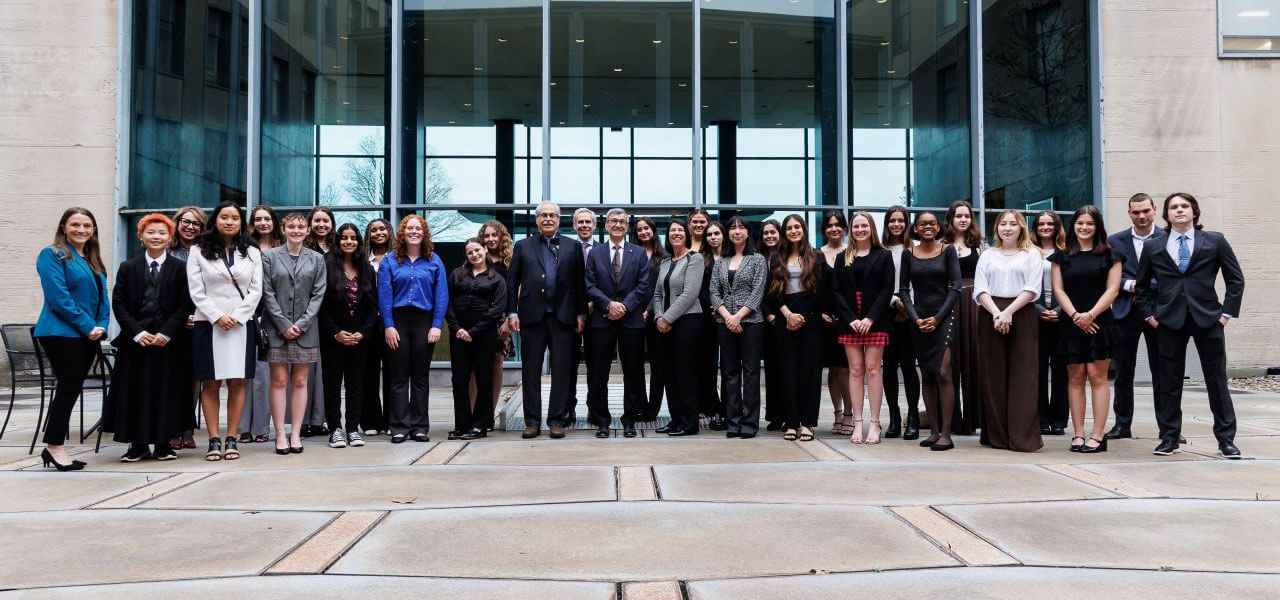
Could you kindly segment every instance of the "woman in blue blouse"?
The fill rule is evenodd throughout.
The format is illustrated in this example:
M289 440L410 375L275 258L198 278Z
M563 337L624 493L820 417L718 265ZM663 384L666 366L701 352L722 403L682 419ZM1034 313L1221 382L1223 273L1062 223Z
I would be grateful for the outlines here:
M44 297L44 304L33 334L47 355L57 378L57 387L50 404L44 439L47 446L42 455L44 467L54 466L61 471L82 469L85 463L73 460L63 445L67 435L70 417L89 371L100 350L100 344L109 324L110 304L107 292L107 277L99 246L96 220L88 209L73 207L63 212L51 245L41 250L36 265Z
M383 260L378 271L378 302L383 323L385 340L390 351L389 362L391 396L387 402L387 417L393 443L401 443L408 437L420 442L427 442L429 426L428 413L429 369L435 343L439 340L449 298L445 266L433 249L428 226L422 216L410 214L402 219L397 230L395 250Z

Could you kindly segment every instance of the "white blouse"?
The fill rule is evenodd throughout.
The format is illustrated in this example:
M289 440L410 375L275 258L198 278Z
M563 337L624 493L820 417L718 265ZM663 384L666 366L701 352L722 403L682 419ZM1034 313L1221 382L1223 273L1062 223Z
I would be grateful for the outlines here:
M981 293L986 293L994 298L1014 298L1024 291L1031 292L1037 299L1042 292L1043 272L1043 258L1038 250L1021 250L1014 256L1006 258L1001 250L994 248L981 254L976 268L973 292L973 299L978 299Z

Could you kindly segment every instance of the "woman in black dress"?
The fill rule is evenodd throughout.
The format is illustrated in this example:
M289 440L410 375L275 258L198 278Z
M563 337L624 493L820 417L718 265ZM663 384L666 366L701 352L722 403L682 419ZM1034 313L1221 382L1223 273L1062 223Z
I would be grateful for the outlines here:
M954 448L951 436L955 401L952 377L951 349L955 340L956 328L955 305L960 294L960 270L958 257L953 245L940 243L937 236L939 225L936 215L926 212L916 215L913 237L921 243L903 253L901 267L899 297L915 327L912 333L917 357L923 376L923 388L925 404L930 417L932 432L920 445L935 451L944 451Z
M973 297L973 285L977 263L985 244L979 231L972 206L967 201L955 201L946 214L945 232L943 241L955 249L959 263L961 278L961 292L956 309L957 329L953 359L953 388L958 412L954 421L954 432L963 435L975 434L982 425L982 398L978 364L980 356L978 345L980 307Z
M1047 210L1037 214L1033 222L1034 237L1043 257L1042 265L1043 269L1042 291L1035 305L1039 320L1038 401L1038 414L1041 435L1064 435L1068 416L1067 387L1067 373L1065 360L1058 350L1059 340L1064 324L1054 292L1052 274L1053 257L1066 249L1066 233L1061 220L1055 212Z
M662 404L665 382L664 361L658 360L659 333L656 327L656 316L652 304L657 287L658 272L663 258L668 256L658 237L656 222L650 217L638 217L633 228L633 242L645 249L650 271L650 288L647 292L649 300L645 304L645 357L649 365L649 390L643 414L634 416L636 422L652 422L656 420Z
M829 309L830 283L830 269L819 253L811 246L805 221L799 214L791 214L783 220L784 242L771 268L767 293L770 298L768 304L777 321L785 325L779 336L778 360L786 421L784 440L812 441L818 417L821 385L823 328L821 314Z
M766 305L762 305L765 319L763 356L765 387L765 409L766 431L781 431L785 417L782 406L783 391L781 387L781 376L778 361L778 345L779 331L783 324L768 310ZM767 219L761 223L760 244L760 251L769 265L773 265L780 248L782 237L782 224L774 219Z
M139 220L137 235L146 251L124 262L118 271L111 302L121 333L111 342L117 349L113 380L103 407L103 430L114 432L113 440L130 445L120 462L134 462L147 458L170 460L177 457L168 441L196 425L185 400L192 386L192 365L190 351L190 333L186 326L186 317L194 311L187 282L185 262L166 251L175 232L174 222L157 212Z
M466 440L486 437L486 429L493 416L492 400L492 358L498 347L498 324L504 322L507 296L505 277L494 268L484 244L479 238L472 238L464 244L466 263L454 269L448 279L450 301L445 314L452 338L451 353L451 369L454 403L454 430L449 432L449 439ZM474 394L469 393L469 381L474 381L477 389Z
M855 425L849 373L849 365L844 346L836 339L845 331L837 315L828 312L821 315L824 335L822 364L828 370L827 385L833 408L833 424L831 432L836 435L847 435L856 434L861 440L862 434L861 425ZM839 255L845 254L848 223L840 210L828 210L823 213L822 230L824 242L819 249L829 268L835 269Z
M1068 373L1068 398L1074 433L1070 445L1072 451L1090 453L1107 451L1105 432L1110 401L1107 375L1115 337L1110 306L1118 294L1122 276L1122 255L1111 253L1100 211L1091 204L1075 210L1068 235L1066 252L1055 253L1053 271L1053 286L1064 320L1059 346L1065 357ZM1085 394L1086 379L1090 385L1093 422L1093 428L1088 440L1084 436Z
M916 366L915 354L911 333L915 329L907 314L895 288L895 293L891 299L892 317L889 332L889 345L885 352L885 360L882 375L884 390L890 413L888 425L883 436L887 438L896 438L900 435L905 440L916 440L919 436L919 422L918 405L920 397L920 379ZM911 244L909 237L909 218L907 208L895 205L886 210L882 238L883 245L891 254L894 270L894 280L895 287L900 280L902 254ZM902 380L907 402L907 420L905 429L901 429L901 413L898 401L898 370L902 371Z

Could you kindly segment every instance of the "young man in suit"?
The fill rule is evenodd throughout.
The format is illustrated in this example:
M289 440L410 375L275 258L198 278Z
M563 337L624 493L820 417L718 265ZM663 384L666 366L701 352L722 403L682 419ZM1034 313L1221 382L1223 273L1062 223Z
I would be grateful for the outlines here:
M547 421L551 438L564 438L571 386L575 383L573 338L583 330L586 312L586 300L582 252L574 239L558 234L560 211L556 203L544 202L538 206L536 216L538 234L515 243L507 279L509 327L522 335L522 388L525 426L521 437L528 439L540 436L542 402L540 386L544 352L550 349L551 384Z
M579 365L585 362L587 379L590 383L594 364L589 358L592 354L591 337L588 332L589 324L584 327L584 332L574 337L574 353L572 369L574 382L569 391L569 400L565 419L568 427L572 427L576 423L577 417L576 409L579 403L576 384ZM573 226L585 265L592 250L597 244L594 238L597 215L590 209L583 207L575 210L573 214ZM591 298L587 297L587 319L590 320L593 310Z
M625 240L629 225L629 216L623 209L615 208L607 213L605 226L610 238L604 243L596 244L589 254L586 266L586 288L588 298L594 308L590 318L589 342L588 395L589 421L597 427L596 438L609 438L611 417L608 404L608 383L612 358L616 349L620 358L624 379L624 406L621 418L625 437L636 437L635 422L645 409L645 384L643 368L644 321L643 312L648 299L650 270L644 249Z
M1137 193L1128 200L1128 215L1132 224L1131 228L1112 234L1108 239L1109 247L1124 258L1121 289L1111 309L1119 332L1119 339L1114 358L1116 369L1113 397L1113 406L1116 418L1113 426L1106 434L1107 439L1130 438L1134 407L1134 380L1139 340L1144 338L1154 390L1160 372L1155 328L1144 322L1139 311L1133 307L1137 282L1136 278L1146 244L1162 246L1165 240L1165 231L1154 226L1156 208L1153 199L1145 193Z
M1162 370L1156 389L1156 414L1162 440L1153 453L1162 456L1178 452L1181 429L1181 406L1186 345L1189 339L1194 339L1201 362L1214 421L1214 431L1222 457L1239 460L1241 452L1234 444L1236 421L1227 382L1224 328L1231 318L1239 316L1245 282L1243 273L1232 248L1221 233L1201 229L1199 203L1188 193L1174 193L1164 200L1163 217L1169 226L1165 243L1145 244L1137 276L1137 307L1145 321L1157 330L1157 343ZM1225 280L1226 294L1221 303L1214 288L1219 271Z

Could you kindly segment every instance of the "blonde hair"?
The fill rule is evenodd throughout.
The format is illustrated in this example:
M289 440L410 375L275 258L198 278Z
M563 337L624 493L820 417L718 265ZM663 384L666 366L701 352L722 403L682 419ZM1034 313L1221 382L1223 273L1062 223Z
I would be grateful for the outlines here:
M505 266L509 266L512 260L513 254L513 243L510 235L504 224L500 221L496 220L491 220L483 223L476 237L482 240L485 230L492 227L497 233L499 237L499 258L501 263Z
M1024 250L1029 251L1034 250L1039 251L1038 245L1033 244L1024 216L1019 211L1012 209L1006 209L999 214L995 220L996 234L996 247L1003 248L1003 242L999 235L999 223L1004 219L1006 215L1012 215L1019 229L1018 239L1016 245L1018 250Z
M848 243L844 252L845 265L852 265L857 256L857 244L852 237L852 226L854 219L862 217L868 222L870 231L869 240L871 249L884 248L876 231L874 220L868 212L864 211L856 211L851 216L848 222L848 229L850 233L850 238Z

